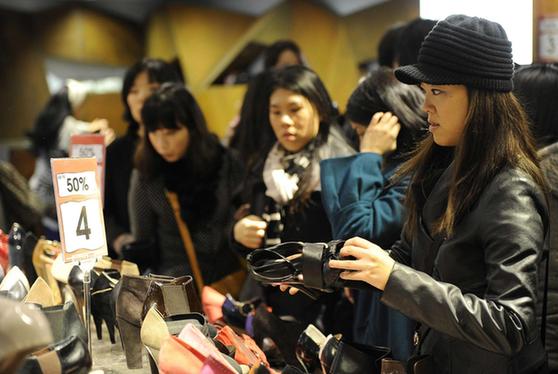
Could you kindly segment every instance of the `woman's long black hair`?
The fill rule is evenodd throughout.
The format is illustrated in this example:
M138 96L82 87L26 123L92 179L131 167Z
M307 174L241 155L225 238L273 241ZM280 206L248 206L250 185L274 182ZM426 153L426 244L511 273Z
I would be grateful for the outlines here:
M396 79L392 69L385 67L379 67L367 76L352 93L347 103L346 116L349 120L367 127L373 115L378 112L391 112L398 118L401 128L397 137L397 149L386 157L387 160L396 160L400 161L408 157L415 148L419 140L426 136L426 114L421 108L425 97L418 87L401 83Z
M32 145L32 150L36 155L42 151L50 151L57 145L59 132L66 117L73 114L72 108L68 98L68 89L65 87L51 96L47 103L38 116L31 131L27 134L31 141Z
M551 144L558 142L558 109L555 101L558 96L558 65L554 64L533 64L521 67L514 73L514 92L523 105L530 119L532 129L538 148L542 148Z

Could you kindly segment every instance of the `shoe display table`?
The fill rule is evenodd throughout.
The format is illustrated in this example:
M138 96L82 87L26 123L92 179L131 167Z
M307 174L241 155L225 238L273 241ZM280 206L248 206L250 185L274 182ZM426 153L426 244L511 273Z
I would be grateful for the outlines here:
M143 367L140 369L127 369L126 360L122 347L118 330L115 335L116 344L111 344L109 338L108 331L105 324L103 324L103 340L98 340L95 333L93 324L92 339L93 363L91 374L118 374L122 373L143 374L151 374L146 352L143 352L142 357Z

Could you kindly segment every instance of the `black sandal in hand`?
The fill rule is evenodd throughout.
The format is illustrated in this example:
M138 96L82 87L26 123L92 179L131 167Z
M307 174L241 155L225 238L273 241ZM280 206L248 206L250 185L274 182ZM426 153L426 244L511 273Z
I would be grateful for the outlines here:
M318 297L321 292L332 292L337 289L347 286L360 288L366 285L362 282L350 282L340 279L341 270L329 268L329 259L339 259L339 252L345 241L335 240L328 243L315 243L287 242L271 247L253 250L247 257L248 267L255 280L265 284L281 284L294 287L314 299Z

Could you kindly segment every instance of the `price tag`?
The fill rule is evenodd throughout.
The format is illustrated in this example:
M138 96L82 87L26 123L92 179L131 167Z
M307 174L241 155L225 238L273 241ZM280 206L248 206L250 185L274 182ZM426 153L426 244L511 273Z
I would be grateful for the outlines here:
M51 163L59 225L60 229L63 258L65 262L80 261L100 257L107 254L107 249L99 183L100 178L97 169L97 162L95 158L68 158L64 159L51 159Z
M59 193L61 197L73 196L87 194L91 194L97 192L97 185L96 181L95 172L82 172L78 173L66 173L58 174L57 178L59 187Z
M104 191L105 169L106 147L105 148L104 136L99 134L84 134L80 135L72 135L70 142L70 157L75 158L87 158L94 157L97 162L97 171L100 178L101 201L104 201Z

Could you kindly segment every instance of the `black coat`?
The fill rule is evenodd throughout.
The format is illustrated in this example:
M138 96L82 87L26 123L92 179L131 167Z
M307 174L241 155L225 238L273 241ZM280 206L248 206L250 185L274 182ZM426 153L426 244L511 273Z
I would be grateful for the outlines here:
M558 143L554 143L540 150L539 155L541 158L541 166L546 175L548 184L550 188L550 233L549 237L550 247L550 260L548 286L547 316L546 321L546 336L545 347L549 355L549 368L554 371L558 371Z
M130 186L130 179L133 168L133 158L139 138L135 130L129 129L124 136L117 139L107 147L106 154L105 187L105 199L104 214L108 245L111 249L114 241L120 234L131 232L129 215L128 210L128 193Z
M232 195L232 186L238 186L241 175L241 165L224 149L219 161L219 167L213 177L215 188L210 190L203 189L207 184L202 185L195 195L183 196L177 191L182 209L184 198L194 202L183 216L191 235L200 269L205 283L210 284L240 269L239 257L228 247L228 235L234 211L231 201ZM132 233L135 239L142 242L156 239L156 263L152 264L154 271L160 274L176 276L193 274L173 211L165 195L166 186L163 175L150 179L141 177L138 170L133 170L129 194L129 208ZM193 183L200 182L194 176L190 176ZM177 171L178 175L185 176L186 172Z
M404 237L391 248L392 257L397 260L382 296L383 302L422 323L419 353L432 355L436 373L530 373L545 360L536 316L541 314L537 284L543 270L541 263L548 217L544 195L532 179L516 169L507 169L500 172L483 191L478 202L457 224L451 237L443 241L430 235L430 229L446 207L451 171L451 165L434 186L424 205L416 234L411 238Z

